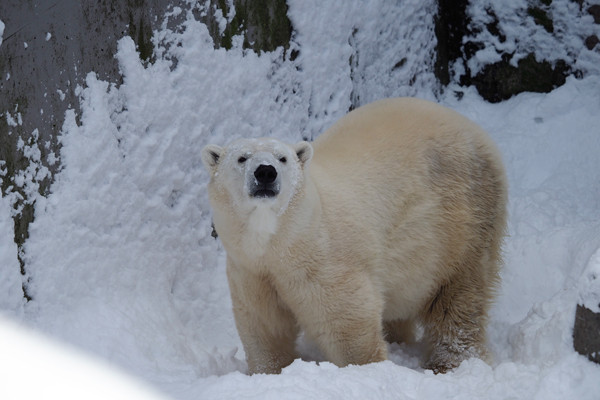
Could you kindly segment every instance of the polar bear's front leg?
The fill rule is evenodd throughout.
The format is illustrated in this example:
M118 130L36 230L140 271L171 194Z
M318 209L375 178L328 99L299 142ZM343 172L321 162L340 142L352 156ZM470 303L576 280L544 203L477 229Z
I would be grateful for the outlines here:
M234 315L237 329L245 351L249 374L264 373L278 373L296 358L295 343L298 333L297 323L291 312L282 303L267 276L244 272L233 267L228 263L227 272L231 293Z
M333 268L324 273L317 272L315 277L306 280L302 278L294 280L282 294L299 321L301 327L310 338L317 344L328 360L341 367L352 364L359 365L387 360L387 346L384 340L382 322L383 302L368 277L363 274L350 272L344 268L337 269L338 273L332 273Z

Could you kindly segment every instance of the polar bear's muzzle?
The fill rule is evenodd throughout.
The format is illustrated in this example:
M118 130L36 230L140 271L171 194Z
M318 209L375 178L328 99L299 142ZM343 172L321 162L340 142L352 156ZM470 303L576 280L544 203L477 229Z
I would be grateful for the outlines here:
M249 193L251 197L262 198L269 198L277 196L280 190L277 169L271 165L261 164L254 171L254 182L250 185L250 189Z

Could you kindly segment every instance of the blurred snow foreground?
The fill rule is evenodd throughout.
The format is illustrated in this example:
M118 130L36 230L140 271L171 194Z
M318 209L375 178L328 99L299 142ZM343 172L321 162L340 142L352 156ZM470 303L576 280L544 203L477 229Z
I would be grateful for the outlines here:
M119 374L116 370L76 351L56 344L13 323L2 319L0 323L0 353L2 357L0 364L0 374L2 381L0 395L5 400L30 399L99 399L148 400L164 398L123 373Z
M163 28L154 34L156 62L146 65L141 62L131 38L121 39L117 54L124 80L119 86L100 80L91 72L81 90L81 115L68 111L61 138L60 171L47 198L35 194L37 145L30 146L32 168L19 179L31 183L37 211L22 256L28 267L30 302L23 303L16 246L11 233L13 198L0 198L0 310L9 317L103 358L174 398L381 398L596 399L600 390L600 368L572 349L572 326L577 302L598 311L598 253L600 246L600 77L598 63L587 62L585 78L568 77L566 84L548 94L525 93L498 104L487 104L473 89L452 84L442 92L432 72L434 1L407 0L400 7L389 1L308 2L288 1L295 32L290 48L299 51L294 61L281 49L259 55L245 49L235 36L231 50L215 49L206 27L189 14L176 32ZM200 164L199 151L205 143L223 144L240 137L273 136L289 142L313 138L348 111L354 98L364 103L380 98L409 95L432 99L453 108L482 125L493 136L503 155L510 183L509 226L501 288L490 318L489 341L496 360L491 366L473 358L446 375L435 375L419 368L419 346L390 345L390 361L341 369L321 360L317 350L301 338L298 345L303 356L277 376L246 376L244 357L233 320L224 269L225 255L221 245L210 236L211 219L205 189L208 176ZM52 384L63 397L77 393L81 397L152 398L152 393L52 346L4 321L0 329L0 398L48 397L37 389ZM173 8L171 15L181 17L181 9ZM531 26L530 37L540 34Z

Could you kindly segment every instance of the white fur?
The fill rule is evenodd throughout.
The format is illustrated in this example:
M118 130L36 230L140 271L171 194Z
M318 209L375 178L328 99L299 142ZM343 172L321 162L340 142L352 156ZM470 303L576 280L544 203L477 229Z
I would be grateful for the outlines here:
M252 258L257 258L263 255L272 236L276 233L278 225L278 213L267 205L258 204L248 217L247 231L244 236L246 236L246 240L243 241L244 251L247 254Z

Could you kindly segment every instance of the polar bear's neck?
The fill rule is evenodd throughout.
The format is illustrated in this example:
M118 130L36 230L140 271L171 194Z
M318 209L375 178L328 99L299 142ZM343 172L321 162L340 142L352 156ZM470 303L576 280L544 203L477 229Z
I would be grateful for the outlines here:
M277 229L277 223L278 218L277 214L271 207L265 206L257 206L250 214L248 220L247 226L249 231L260 234L261 233L271 235L275 233Z
M277 212L270 207L265 205L259 205L251 212L247 220L246 228L243 243L243 248L248 257L259 257L264 254L271 238L276 232L278 227L278 217Z

